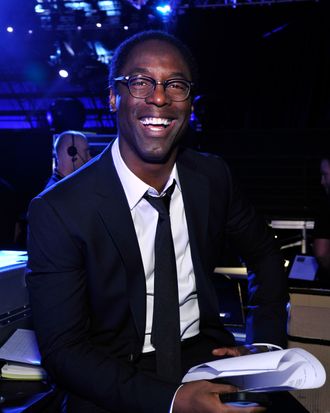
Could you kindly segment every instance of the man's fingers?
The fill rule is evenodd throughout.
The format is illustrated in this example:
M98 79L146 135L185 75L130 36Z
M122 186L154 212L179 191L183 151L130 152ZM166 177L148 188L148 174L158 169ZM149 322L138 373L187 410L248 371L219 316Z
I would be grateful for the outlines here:
M222 356L239 356L240 354L236 347L222 347L221 348L217 348L212 350L212 354L215 356L221 357Z
M227 347L217 348L212 351L212 355L220 357L227 356L238 356L252 354L261 352L264 350L260 347L259 347L251 345L241 345L243 346L231 347Z

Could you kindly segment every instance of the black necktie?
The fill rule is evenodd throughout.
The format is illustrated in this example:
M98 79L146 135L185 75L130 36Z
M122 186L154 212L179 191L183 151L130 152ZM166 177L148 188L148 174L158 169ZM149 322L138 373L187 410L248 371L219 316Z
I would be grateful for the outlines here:
M153 319L151 341L156 351L157 373L160 376L173 381L180 381L181 377L181 358L180 351L181 347L180 336L180 323L177 276L175 254L170 223L169 208L170 201L175 185L175 181L167 190L164 196L159 197L155 197L145 194L144 197L159 213L155 239L155 259L154 282L154 296Z

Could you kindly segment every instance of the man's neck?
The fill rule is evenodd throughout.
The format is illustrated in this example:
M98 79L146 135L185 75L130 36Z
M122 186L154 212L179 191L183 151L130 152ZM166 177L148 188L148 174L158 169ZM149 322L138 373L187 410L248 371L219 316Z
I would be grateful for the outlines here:
M74 169L73 165L69 165L71 166L60 166L56 168L56 171L60 176L64 177L74 172L75 169Z
M156 189L159 193L162 192L170 176L176 161L177 150L173 150L169 158L163 163L160 162L156 163L144 161L140 159L132 159L122 158L126 165L137 177L150 186Z

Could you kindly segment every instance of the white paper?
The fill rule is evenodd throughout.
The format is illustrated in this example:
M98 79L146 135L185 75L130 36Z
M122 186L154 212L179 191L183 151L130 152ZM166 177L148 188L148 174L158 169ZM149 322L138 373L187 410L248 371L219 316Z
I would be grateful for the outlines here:
M217 378L226 378L227 381L237 386L242 390L269 391L319 388L325 383L326 377L325 369L318 359L310 353L303 349L299 348L291 348L293 349L282 350L221 359L198 365L190 369L181 381L186 382L204 379L211 380Z
M0 358L8 361L12 361L31 364L35 365L39 365L41 361L41 358L35 334L33 330L23 329L17 329L12 335L4 344L0 349Z

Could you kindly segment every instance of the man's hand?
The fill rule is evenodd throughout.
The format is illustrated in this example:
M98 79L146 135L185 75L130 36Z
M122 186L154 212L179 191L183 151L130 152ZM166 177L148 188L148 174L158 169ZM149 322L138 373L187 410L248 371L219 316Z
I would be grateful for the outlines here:
M250 345L241 345L243 346L231 347L225 347L217 348L212 351L213 356L223 357L230 356L234 357L239 356L251 354L261 353L264 352L268 352L269 350L266 345L256 345L258 346Z
M220 401L219 394L232 392L236 392L238 389L231 385L214 383L203 380L199 380L184 384L178 391L175 398L172 412L175 413L261 413L267 410L263 407L242 407L232 406L228 404L225 404Z

